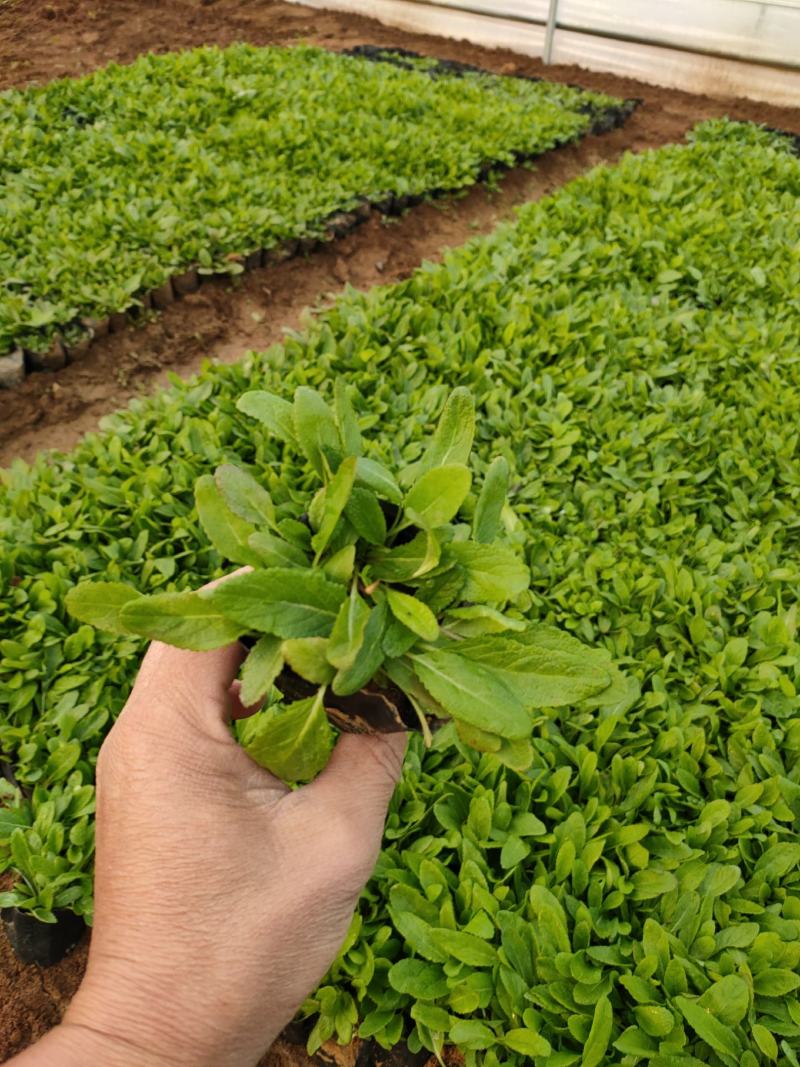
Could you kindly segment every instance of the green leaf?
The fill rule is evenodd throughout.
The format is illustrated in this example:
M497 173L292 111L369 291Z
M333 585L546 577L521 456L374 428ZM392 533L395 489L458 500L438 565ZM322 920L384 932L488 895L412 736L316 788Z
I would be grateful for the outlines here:
M700 1038L714 1050L722 1055L731 1056L738 1062L742 1049L740 1043L730 1028L719 1021L696 1002L680 995L673 1002L688 1023Z
M455 465L450 465L433 469L422 475L405 496L403 507L407 519L426 530L434 530L448 523L454 518L469 492L472 475L467 467Z
M463 567L467 580L462 596L464 600L496 603L513 600L528 588L530 580L529 568L511 549L501 545L488 545L467 541L450 543L446 548L446 556Z
M393 474L382 463L359 455L356 470L356 484L373 492L380 498L385 499L397 505L402 504L403 494Z
M383 639L383 649L387 659L398 659L417 643L418 635L401 623L393 616L389 621Z
M482 730L477 727L461 721L456 721L456 731L459 738L465 744L479 752L484 752L496 754L500 752L504 739L499 735L488 731Z
M328 557L323 564L322 569L324 574L332 580L346 584L350 582L354 571L356 549L354 544L348 544Z
M369 556L369 568L371 577L376 580L402 582L417 579L434 569L440 561L440 547L437 537L430 531L418 533L412 540L390 549L378 549Z
M637 901L654 899L671 892L678 887L678 882L673 872L650 868L645 870L636 871L631 878L633 886L632 899Z
M439 636L439 626L435 616L425 604L414 597L389 587L386 591L386 596L389 608L396 619L414 633L424 640L431 642L436 641Z
M446 977L441 967L419 959L403 959L394 964L389 970L387 976L390 986L396 991L425 1001L439 999L447 996L448 988Z
M563 907L553 893L545 887L534 884L528 891L529 914L531 921L531 931L535 941L538 955L546 957L554 957L560 952L570 952L571 948L567 928L566 915Z
M543 628L535 624L526 631L464 640L459 645L460 654L497 672L507 686L527 708L556 707L577 703L590 696L606 689L609 679L606 662L595 655L593 650L570 638L559 647L554 640L539 640Z
M260 565L268 567L293 567L308 568L309 562L307 555L303 550L279 536L265 531L257 531L248 538L248 548L258 556Z
M500 676L489 668L449 651L436 650L423 654L410 654L414 669L424 686L452 717L484 730L512 740L527 738L531 732L531 720L524 706L507 687Z
M386 541L387 529L385 517L376 496L372 491L355 486L345 508L345 516L362 539L373 545L381 545Z
M752 1027L752 1036L759 1049L768 1059L775 1060L778 1058L778 1046L773 1035L766 1027L756 1022Z
M292 412L294 431L300 448L318 475L324 478L331 472L337 469L342 458L341 446L338 428L333 413L316 390L301 385L295 392Z
M533 1030L525 1028L518 1028L507 1031L503 1038L504 1045L513 1051L529 1057L548 1056L552 1050L549 1042Z
M195 503L200 521L211 543L224 558L233 562L256 566L260 563L259 556L249 547L248 540L256 531L253 525L230 509L222 495L213 476L205 475L199 478L195 485Z
M382 642L388 618L388 608L384 601L371 609L364 631L362 642L352 666L338 671L332 683L332 690L338 695L349 695L358 691L372 679L383 663L384 654L382 648Z
M449 957L448 953L438 946L432 936L433 927L419 916L401 907L397 907L393 900L395 893L391 891L389 899L389 913L393 924L400 935L409 945L413 951L417 953L425 959L435 963L446 963Z
M89 581L72 587L66 595L65 605L69 613L76 619L105 631L120 634L127 634L131 632L124 626L121 616L122 608L128 603L142 597L141 593L132 587L123 583L115 582Z
M245 707L252 707L268 694L283 667L280 638L267 635L260 638L250 651L241 669L241 678L240 699Z
M127 632L137 634L150 640L158 640L183 649L202 651L218 648L233 642L247 630L247 625L233 620L214 603L209 603L206 594L212 590L193 592L165 593L129 600L121 609L120 619ZM216 589L221 589L228 583L224 582Z
M342 449L346 456L360 456L362 451L362 441L357 419L348 395L347 383L344 378L338 377L334 383L334 408Z
M497 961L496 949L484 939L464 931L433 927L430 932L433 943L450 957L474 967L493 966Z
M524 620L511 617L485 604L474 604L466 607L448 609L448 629L468 637L481 636L488 634L505 632L509 630L521 631L527 627Z
M613 1024L613 1011L607 996L601 996L595 1005L591 1028L584 1046L581 1062L581 1067L596 1067L604 1061L611 1037Z
M285 782L298 782L311 780L326 766L333 748L334 734L325 713L323 699L324 691L320 690L315 696L285 705L274 705L239 722L239 741L254 760Z
M507 497L509 482L509 467L507 461L499 455L493 460L488 469L477 501L472 523L473 539L480 543L490 543L497 537L500 530L501 513Z
M328 639L320 637L299 637L284 640L281 647L282 653L286 661L293 671L308 682L318 685L324 685L330 682L336 672L327 659Z
M473 396L468 388L458 387L451 392L446 401L436 429L430 443L419 464L419 474L423 473L433 468L454 465L466 465L469 459L475 432L475 412Z
M211 589L203 590L199 595L209 606L245 628L286 638L316 636L328 636L347 591L339 584L330 582L317 572L280 568L269 568L236 576Z
M251 391L241 395L236 404L238 410L256 419L268 428L271 433L285 443L297 448L297 438L294 427L293 410L291 403L271 393L264 391Z
M214 476L217 487L229 509L241 518L257 526L261 523L272 527L275 522L275 510L270 494L257 482L255 478L242 468L232 464L224 464L216 469Z
M500 859L502 870L507 870L512 869L525 860L531 851L530 846L515 834L509 834L502 846Z
M759 995L769 997L783 997L800 987L800 974L790 970L781 968L772 968L761 971L753 977L753 989Z
M676 1024L673 1014L665 1007L653 1004L642 1004L634 1008L635 1017L642 1030L649 1036L663 1038L670 1034Z
M450 1028L449 1040L461 1049L478 1050L489 1049L496 1041L494 1032L485 1024L473 1019L457 1019Z
M357 584L354 583L347 599L341 605L331 633L327 651L327 657L330 663L340 670L347 670L352 667L363 643L366 626L370 616L370 608L359 594Z
M352 492L355 474L356 457L349 457L341 463L336 473L323 491L321 521L317 532L312 536L311 543L316 553L316 559L319 560L334 532Z
M770 847L760 856L755 865L755 872L763 875L767 878L781 878L800 865L800 844L783 842Z
M712 984L701 996L698 1002L702 1008L708 1011L726 1025L735 1026L745 1018L750 1005L750 994L748 986L744 979L737 975L730 975L724 976Z

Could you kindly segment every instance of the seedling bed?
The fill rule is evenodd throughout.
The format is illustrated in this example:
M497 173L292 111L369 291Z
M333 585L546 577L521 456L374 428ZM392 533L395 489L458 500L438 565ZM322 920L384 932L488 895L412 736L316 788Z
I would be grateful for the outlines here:
M662 1064L759 1067L800 1053L795 991L800 987L800 842L797 834L800 737L800 647L797 640L797 516L798 308L791 296L796 263L784 233L797 224L798 161L786 139L741 124L714 122L697 129L690 143L631 156L614 168L601 168L522 212L518 221L381 291L348 294L303 333L237 366L208 368L201 377L113 417L73 452L3 474L0 528L0 613L9 636L0 646L0 745L31 798L4 784L0 840L11 869L27 871L25 845L68 873L79 893L71 907L90 910L92 768L98 745L129 689L143 643L74 625L63 606L69 589L103 576L152 594L196 587L224 569L223 558L194 523L194 481L237 455L277 498L281 486L307 485L309 466L296 449L255 435L236 402L249 389L278 392L287 403L296 388L319 388L330 401L331 380L343 376L369 399L355 406L377 460L414 463L453 386L468 386L477 399L479 467L500 451L512 470L510 499L533 578L527 617L559 625L586 644L602 644L638 684L630 699L607 711L546 709L536 717L534 766L521 775L441 730L429 750L414 738L388 820L382 856L338 960L302 1011L312 1022L311 1047L354 1036L420 1051L442 1040L460 1047L468 1064L649 1060ZM35 821L49 800L74 844L70 855ZM4 898L6 906L42 909L41 896Z
M575 140L594 126L583 119L593 115L592 123L598 123L613 110L617 118L629 112L631 103L565 86L550 86L533 109L523 95L500 90L510 80L483 72L469 84L468 100L450 102L449 106L465 108L462 129L474 129L475 144L467 149L467 158L447 142L446 131L416 168L404 168L405 157L423 133L425 120L406 119L401 102L387 119L387 131L403 126L395 161L383 160L377 150L370 159L368 146L353 146L364 174L358 180L337 175L341 162L333 159L334 180L340 187L340 203L320 215L312 208L304 218L302 206L278 200L283 217L276 223L259 218L258 229L234 237L236 230L215 202L208 210L220 218L215 228L223 235L201 243L199 258L197 233L186 234L185 206L171 205L168 193L151 192L152 204L136 200L122 212L122 233L129 226L132 244L117 246L112 269L133 269L133 277L146 276L150 284L129 287L129 277L112 278L105 260L109 249L69 221L77 236L70 235L60 253L62 261L82 253L82 281L78 285L63 263L53 263L46 281L40 270L51 250L25 213L26 196L33 202L25 183L26 168L31 166L25 153L7 161L11 202L16 205L7 256L11 275L5 296L4 323L0 323L0 387L19 383L26 371L60 369L65 363L82 359L93 337L121 328L129 317L138 318L144 310L163 308L198 284L202 277L253 269L309 251L319 242L347 233L367 218L372 207L385 214L395 214L427 198L444 196L468 184L486 179L492 171L538 157L542 152ZM12 135L17 102L30 98L32 107L42 107L48 113L38 121L51 124L59 137L65 137L64 125L104 152L104 123L121 121L115 109L116 78L122 85L135 74L119 68L89 76L80 83L54 83L53 88L6 94ZM217 56L233 67L228 81L245 86L240 91L246 94L257 50L239 46ZM404 60L401 72L414 80L413 85L392 86L400 101L404 92L431 98L423 106L441 107L439 90L424 92L426 80ZM193 56L186 58L162 56L140 61L133 68L152 66L168 85L173 63L186 76ZM492 133L482 137L475 121L483 107L498 109L508 127L508 138ZM154 212L168 220L167 230L183 227L174 241L170 233L155 233L160 245L152 244L146 256L137 247L152 228L147 214ZM354 57L296 48L299 63L345 63ZM319 143L329 145L331 119L316 99L310 106L311 129L315 116L320 124ZM80 89L102 78L110 83L106 91L113 103L99 107L87 88L85 101ZM137 118L127 132L134 142L157 134ZM74 102L50 113L50 96L60 92ZM243 189L258 183L257 175L226 178ZM186 184L179 162L169 160L178 190ZM360 87L359 101L367 94L374 104L384 78L376 86ZM213 160L216 114L206 118ZM541 130L536 136L524 129L538 113ZM216 77L213 54L196 59L212 68L210 77ZM259 150L259 141L241 148L246 158ZM80 165L103 167L104 158L80 160ZM191 183L182 195L187 203L196 195ZM175 263L172 272L163 270L164 257ZM447 180L440 182L430 180L435 173L447 174ZM157 114L165 106L160 99L152 102ZM291 161L293 133L288 134L288 153ZM237 155L227 148L226 165ZM287 152L287 145L276 144L275 152ZM356 186L375 183L380 191ZM184 99L187 113L193 105L191 98ZM194 257L187 258L189 246L194 246ZM291 165L285 177L294 181ZM36 239L31 249L26 248L33 234ZM270 50L260 50L271 63ZM214 234L213 218L208 224L210 234ZM189 137L200 135L189 126ZM342 68L352 80L355 72ZM56 193L54 211L60 210ZM139 211L143 218L127 215ZM346 137L354 138L351 126ZM152 170L160 170L156 159ZM62 279L53 285L52 276Z

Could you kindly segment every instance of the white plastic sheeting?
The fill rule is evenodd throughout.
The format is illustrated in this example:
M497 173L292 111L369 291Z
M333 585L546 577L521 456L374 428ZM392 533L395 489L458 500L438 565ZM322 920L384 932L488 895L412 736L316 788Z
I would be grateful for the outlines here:
M745 0L559 0L551 61L628 76L651 83L719 96L743 96L788 106L800 106L800 0L773 0L769 4ZM488 48L508 48L522 54L542 56L549 0L293 0L314 7L368 15L396 28L470 41ZM592 28L566 28L564 13L583 11L586 19L591 8ZM681 24L677 19L678 8L685 19ZM711 13L719 15L719 23L712 22Z
M780 0L776 3L752 0L603 0L558 0L556 22L558 28L692 50L717 55L800 67L800 0ZM433 5L496 17L546 24L550 0L429 0Z

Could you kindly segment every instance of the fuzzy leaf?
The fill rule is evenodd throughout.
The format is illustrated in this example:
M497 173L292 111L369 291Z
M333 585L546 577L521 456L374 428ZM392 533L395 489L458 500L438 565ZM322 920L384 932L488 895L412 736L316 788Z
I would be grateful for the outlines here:
M344 378L339 377L334 382L334 402L335 416L339 432L342 450L347 456L360 456L362 451L362 441L357 419L348 395L347 383Z
M121 610L121 622L128 632L153 640L161 641L183 649L202 651L218 648L233 642L248 628L246 624L232 620L214 603L209 603L205 594L212 591L166 593L129 600ZM217 589L221 589L228 583L224 581Z
M505 458L498 456L493 460L488 469L477 501L472 523L473 539L480 543L490 543L496 538L500 530L501 513L506 500L509 482L509 467Z
M241 678L240 699L245 707L252 707L268 694L283 667L283 658L280 639L266 634L259 639L250 651L241 669Z
M307 568L309 563L307 555L303 550L278 535L260 530L252 534L248 540L248 548L257 555L261 566L286 568L291 567Z
M270 494L257 482L255 478L242 468L233 464L224 464L215 471L214 478L228 508L241 518L256 526L263 525L272 526L275 521L275 510Z
M387 534L386 520L377 498L372 491L355 486L345 507L345 515L359 536L370 544L381 545L385 542Z
M318 685L325 685L332 680L335 673L333 666L328 662L327 655L328 642L326 638L318 637L300 637L285 639L280 647L286 661L293 671L308 682Z
M363 640L353 663L350 667L338 671L332 683L332 690L338 695L348 695L356 692L369 682L380 668L384 658L382 642L387 623L388 611L386 604L382 602L371 609L364 631Z
M300 448L318 475L324 478L328 473L337 469L342 457L340 438L334 415L319 393L305 386L301 386L295 391L292 412L294 431Z
M239 741L254 760L285 782L311 781L325 766L333 749L334 735L324 709L323 693L321 689L315 696L289 704L277 704L239 722Z
M359 594L355 583L348 597L341 605L331 633L327 651L328 661L339 670L346 671L352 667L361 648L367 623L370 616L370 608Z
M523 705L505 684L500 675L491 669L450 651L435 650L424 654L410 654L414 669L424 686L452 717L483 730L514 740L529 737L531 730L531 720Z
M341 463L336 473L323 491L320 523L317 532L312 536L311 543L318 561L327 546L334 532L352 492L356 462L355 457L349 457Z
M142 594L131 586L118 582L88 581L72 587L66 595L65 604L69 613L76 619L105 631L120 634L127 634L131 632L124 626L121 616L122 608L128 603L142 597Z
M236 406L241 412L255 418L269 429L271 433L290 446L297 447L297 438L294 427L293 412L291 403L271 393L264 391L252 391L244 394L238 399Z
M440 556L440 545L435 535L430 531L418 533L412 540L390 549L378 549L370 555L370 574L373 579L401 582L413 580L426 574L437 566Z
M386 592L387 602L392 613L397 620L422 639L430 642L437 641L439 634L439 626L435 616L426 605L414 597L389 587Z
M219 489L213 475L204 475L197 480L195 487L195 503L200 521L211 543L224 558L233 562L255 566L260 564L259 556L248 546L249 539L256 531L252 524L230 509Z
M460 386L451 392L446 401L436 429L430 443L419 464L418 475L434 468L455 465L466 465L471 451L475 429L475 412L474 401L470 390Z
M530 581L529 567L509 548L501 545L487 545L466 541L452 543L446 547L446 556L461 566L466 576L466 584L462 594L464 600L471 601L501 603L514 599L527 589Z
M359 456L356 469L356 484L372 491L379 497L397 505L402 504L403 494L393 474L381 463L363 456Z
M415 524L426 530L434 530L450 522L455 516L467 495L471 484L471 473L465 466L449 465L431 470L421 476L407 493L403 504L405 516Z
M280 568L276 567L235 576L212 589L204 590L199 594L211 607L246 628L284 638L318 636L327 636L330 632L341 604L345 600L346 590L339 584L328 581L317 572Z

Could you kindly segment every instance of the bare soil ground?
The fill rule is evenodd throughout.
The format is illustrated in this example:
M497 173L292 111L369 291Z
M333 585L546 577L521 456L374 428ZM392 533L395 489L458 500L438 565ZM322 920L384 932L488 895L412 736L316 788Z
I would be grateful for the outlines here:
M374 216L355 232L305 257L243 276L236 284L212 282L149 322L99 341L82 361L54 374L32 374L19 390L0 392L0 467L19 457L31 459L40 448L67 448L96 425L100 417L164 383L168 370L189 376L208 356L231 362L250 349L266 347L300 322L304 309L323 305L348 283L360 288L390 283L407 276L423 259L440 257L442 250L488 231L523 202L542 196L599 162L613 162L626 150L637 151L682 139L689 128L704 118L726 115L800 133L800 110L774 107L745 100L723 100L645 85L636 81L566 66L544 67L540 61L507 51L489 51L467 43L396 31L365 18L314 10L270 0L220 0L206 5L197 0L8 0L0 5L0 89L84 73L111 61L129 62L144 51L160 52L211 43L288 44L303 40L336 49L362 43L398 45L424 53L474 63L502 74L529 73L644 100L624 128L550 153L538 160L535 170L509 170L494 192L478 186L463 197L420 205L391 223ZM0 933L0 1063L31 1042L59 1020L83 973L86 941L57 966L47 969L20 966ZM263 1062L263 1067L305 1067L311 1062L295 1041L279 1042ZM314 1062L366 1067L364 1054L355 1048L328 1051Z
M217 0L209 5L196 0L89 0L9 0L0 6L0 88L25 85L67 75L79 75L111 61L128 62L144 51L158 52L210 43L223 45L242 40L257 44L288 44L302 40L337 49L361 43L396 44L425 53L471 62L503 74L530 73L644 100L624 128L545 155L533 171L520 168L505 174L496 193L478 186L461 198L420 205L391 223L374 216L361 229L303 258L244 276L235 284L214 282L148 322L97 342L83 360L55 374L34 374L17 390L0 392L0 467L19 457L30 459L42 448L69 448L105 414L162 385L169 370L188 376L209 356L222 361L235 360L249 349L266 347L299 322L303 309L323 305L347 283L360 287L393 282L407 275L418 263L493 227L519 204L543 195L599 162L612 162L628 149L636 151L681 139L689 128L703 118L724 115L800 132L800 109L780 108L744 100L717 100L569 66L544 67L540 61L507 51L491 51L466 43L397 31L366 18L309 9L274 0Z

